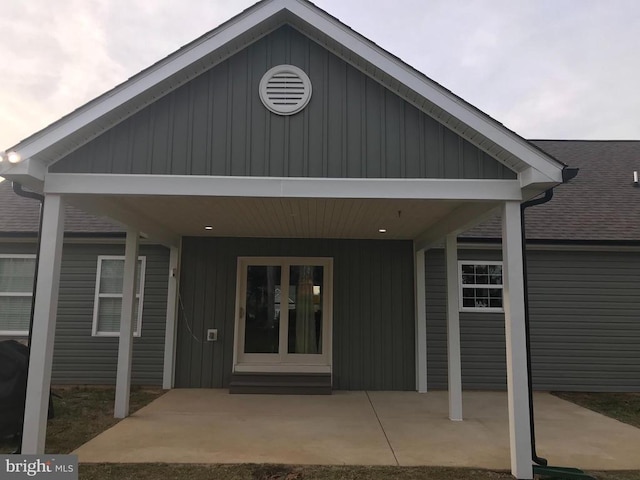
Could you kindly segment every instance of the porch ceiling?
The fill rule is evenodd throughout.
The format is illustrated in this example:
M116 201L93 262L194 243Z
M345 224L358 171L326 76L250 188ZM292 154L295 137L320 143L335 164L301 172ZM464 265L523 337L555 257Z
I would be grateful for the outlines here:
M415 239L434 225L451 216L453 212L467 204L463 201L445 200L298 198L220 197L174 196L108 196L73 195L65 197L68 202L90 212L108 216L122 223L138 226L145 233L145 225L152 224L171 234L186 236L198 236L310 238L403 239ZM494 206L494 202L484 202L488 209ZM207 225L213 226L213 230L204 230ZM387 229L386 234L378 231L382 228Z

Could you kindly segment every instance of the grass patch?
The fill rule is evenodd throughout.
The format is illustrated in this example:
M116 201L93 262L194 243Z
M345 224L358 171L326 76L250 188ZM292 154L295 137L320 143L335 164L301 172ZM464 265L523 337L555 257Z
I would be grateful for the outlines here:
M593 393L571 392L552 392L558 397L607 416L636 427L640 428L640 393Z
M53 398L55 417L48 421L46 444L45 449L47 453L55 453L62 454L70 452L121 420L113 418L113 411L115 395L115 388L85 387L69 387L52 390L58 397ZM130 411L135 412L161 395L163 391L157 388L140 388L132 387L130 401ZM12 453L16 447L16 442L9 440L0 443L0 453Z
M82 480L153 480L160 478L164 480L332 480L338 479L351 480L468 480L501 480L514 479L509 473L477 469L433 467L397 467L337 466L303 466L243 464L239 465L145 464L81 464L79 473Z

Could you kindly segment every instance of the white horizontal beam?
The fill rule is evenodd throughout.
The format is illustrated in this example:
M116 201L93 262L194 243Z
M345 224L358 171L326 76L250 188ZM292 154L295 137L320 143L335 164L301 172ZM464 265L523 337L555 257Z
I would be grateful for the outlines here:
M99 174L47 174L45 183L44 192L62 194L193 196L284 198L350 198L405 199L472 200L522 200L519 180L445 179L363 179L317 178L249 177L145 175Z

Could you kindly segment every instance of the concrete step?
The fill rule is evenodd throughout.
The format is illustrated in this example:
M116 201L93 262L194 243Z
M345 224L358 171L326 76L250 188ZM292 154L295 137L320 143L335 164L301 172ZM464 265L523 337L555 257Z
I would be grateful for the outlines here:
M234 394L274 394L297 395L328 395L332 394L331 375L328 373L299 374L297 373L233 373L229 387L229 393Z

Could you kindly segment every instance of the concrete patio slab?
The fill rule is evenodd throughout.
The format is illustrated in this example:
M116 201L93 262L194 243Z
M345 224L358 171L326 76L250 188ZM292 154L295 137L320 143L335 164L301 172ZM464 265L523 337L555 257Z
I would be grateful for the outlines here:
M338 392L325 396L229 395L226 390L176 389L169 392L76 450L81 462L253 463L464 466L497 469L510 469L509 452L507 398L505 392L463 392L465 421L452 423L447 417L447 392L420 394L413 392ZM575 466L592 470L640 469L640 430L590 411L545 393L535 393L538 453L555 465Z

